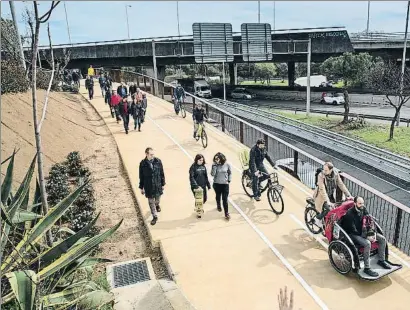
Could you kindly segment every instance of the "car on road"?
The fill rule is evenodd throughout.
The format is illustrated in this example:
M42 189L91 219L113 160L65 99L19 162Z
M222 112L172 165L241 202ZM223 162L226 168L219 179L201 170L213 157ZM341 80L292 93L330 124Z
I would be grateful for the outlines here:
M231 93L231 97L234 99L251 99L256 97L256 94L254 94L250 92L244 88L235 88Z
M324 92L322 95L320 103L323 104L328 104L339 105L344 104L344 95L341 93Z
M311 163L303 160L298 159L297 172L297 176L294 170L295 167L294 162L294 158L286 158L280 159L275 161L275 166L285 171L303 183L310 188L313 189L315 188L315 176L316 170L321 166L315 166Z

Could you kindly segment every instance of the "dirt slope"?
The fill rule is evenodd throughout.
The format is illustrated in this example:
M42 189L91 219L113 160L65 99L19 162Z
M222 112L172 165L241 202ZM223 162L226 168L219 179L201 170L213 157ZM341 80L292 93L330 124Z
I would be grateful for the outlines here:
M61 93L51 93L47 111L47 116L42 131L45 165L47 173L52 164L63 161L70 151L79 151L84 162L91 170L93 178L93 184L95 191L97 212L102 212L97 224L104 230L124 219L123 223L115 235L101 246L101 251L98 256L108 258L118 262L147 256L151 257L157 278L167 277L163 262L157 250L151 250L146 243L147 237L133 197L125 177L114 140L104 122L86 100L80 95ZM2 158L8 157L15 147L20 149L16 158L14 187L21 181L35 153L35 145L31 103L31 93L22 94L4 95L1 99L1 131L2 139L1 154ZM44 91L39 91L39 99L44 99ZM1 168L3 177L7 166Z

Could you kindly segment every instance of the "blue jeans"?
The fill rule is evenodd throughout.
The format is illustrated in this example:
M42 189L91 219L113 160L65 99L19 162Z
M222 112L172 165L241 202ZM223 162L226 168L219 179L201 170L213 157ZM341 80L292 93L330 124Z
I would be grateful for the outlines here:
M266 173L259 177L254 175L256 171L251 172L252 176L252 189L254 196L255 197L259 197L261 196L260 189L260 183L269 178L268 172L264 166L265 165L260 165L262 166L257 167L257 170L261 172Z

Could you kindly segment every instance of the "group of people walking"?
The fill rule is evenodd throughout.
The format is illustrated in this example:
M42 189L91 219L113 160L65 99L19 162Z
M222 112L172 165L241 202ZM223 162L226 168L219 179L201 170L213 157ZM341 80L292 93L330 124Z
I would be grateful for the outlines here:
M164 189L166 183L164 170L162 162L159 158L155 157L153 148L149 147L145 151L145 158L140 162L139 169L139 188L142 194L147 197L152 216L151 225L155 225L158 219L158 212L161 212L160 202ZM215 191L217 210L220 212L224 211L224 215L226 220L230 219L228 204L229 189L229 185L232 179L232 170L230 164L227 163L225 155L218 152L213 158L211 173L213 179L213 183L212 187ZM203 204L208 200L208 192L211 188L205 158L201 153L195 156L194 162L189 169L189 179L191 190L194 195L196 190L202 190L203 194ZM201 212L197 212L197 218L202 218L203 209Z

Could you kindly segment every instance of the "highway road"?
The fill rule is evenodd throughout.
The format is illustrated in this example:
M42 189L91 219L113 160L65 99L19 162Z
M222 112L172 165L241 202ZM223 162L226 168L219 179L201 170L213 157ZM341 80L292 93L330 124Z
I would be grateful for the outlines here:
M252 100L239 100L237 99L232 101L240 103L249 105L253 105L263 107L279 107L290 108L294 109L297 108L301 109L306 108L306 102L302 101L278 101L258 99L257 98ZM353 113L375 115L390 117L394 117L394 108L390 106L357 104L351 104L350 108L350 112ZM316 103L312 103L311 108L316 110L320 110L334 112L344 112L343 106L325 105ZM401 118L410 118L410 106L403 106L401 113Z

